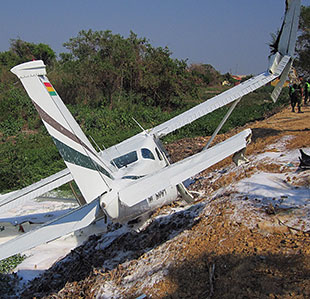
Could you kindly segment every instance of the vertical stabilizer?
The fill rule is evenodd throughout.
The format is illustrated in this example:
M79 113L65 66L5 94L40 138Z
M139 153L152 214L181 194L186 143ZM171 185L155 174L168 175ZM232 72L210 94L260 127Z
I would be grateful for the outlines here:
M288 55L293 57L295 52L295 47L298 29L300 12L301 0L286 0L286 4L287 8L282 26L279 37L278 52L282 55Z
M272 49L271 54L279 53L282 57L286 55L293 57L295 52L295 47L299 23L301 0L286 0L286 9L282 25L277 37L273 44L269 45Z
M73 117L66 107L46 76L46 70L43 61L32 61L15 66L11 71L18 76L35 106L43 122L71 173L86 201L90 202L110 189L113 177L109 169L103 162Z

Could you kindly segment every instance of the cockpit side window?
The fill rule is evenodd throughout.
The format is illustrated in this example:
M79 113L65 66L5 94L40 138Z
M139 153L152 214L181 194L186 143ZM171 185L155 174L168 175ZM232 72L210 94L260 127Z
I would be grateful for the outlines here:
M138 160L137 152L135 151L133 151L126 154L116 158L111 161L111 164L114 165L114 164L119 168L121 168L130 164Z
M162 156L157 148L155 148L155 151L157 155L159 160L163 160Z
M155 160L155 158L153 154L150 150L146 148L142 148L141 151L142 157L146 159L150 159Z

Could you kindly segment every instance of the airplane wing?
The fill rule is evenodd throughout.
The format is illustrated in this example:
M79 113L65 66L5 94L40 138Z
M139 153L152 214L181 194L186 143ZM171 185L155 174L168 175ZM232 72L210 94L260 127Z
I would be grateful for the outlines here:
M157 126L150 130L150 133L158 136L159 138L166 135L175 130L180 128L209 113L223 106L233 102L243 96L255 90L281 76L279 83L272 95L272 99L275 101L281 91L288 74L293 58L299 21L301 0L291 0L286 2L287 6L282 27L275 43L273 46L275 55L271 59L271 65L268 71L257 76L235 87L230 89L223 93L213 98L208 100L193 108L175 117L168 121Z
M190 177L204 170L231 155L245 148L251 136L251 130L247 129L232 137L210 148L164 168L155 173L142 178L128 186L119 192L119 197L122 203L130 207L144 200L160 191L161 191L170 186L175 186L181 183ZM139 194L137 196L137 190L139 190Z
M64 184L69 182L73 180L72 176L68 168L67 168L51 176L41 180L20 190L5 194L0 197L0 215L6 211L15 207L20 206L27 200L36 198L45 193L63 185Z
M34 230L13 239L5 243L0 245L0 260L7 258L11 256L32 248L44 243L49 242L58 238L66 235L72 232L85 227L91 224L96 218L101 210L98 198L90 203L83 206L73 211L47 223Z
M171 119L155 127L149 131L150 134L154 134L160 138L176 130L217 109L235 101L243 96L248 94L272 81L281 75L287 64L290 62L291 58L290 56L284 56L280 61L274 73L273 72L267 71L248 80L234 87L219 95L214 97Z

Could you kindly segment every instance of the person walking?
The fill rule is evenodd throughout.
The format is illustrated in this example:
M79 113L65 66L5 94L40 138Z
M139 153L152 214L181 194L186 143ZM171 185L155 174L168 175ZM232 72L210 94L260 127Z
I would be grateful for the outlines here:
M292 108L292 112L295 112L295 107L297 103L298 110L298 113L302 113L301 109L302 99L302 89L301 84L294 83L294 84L290 86L289 92L291 103Z

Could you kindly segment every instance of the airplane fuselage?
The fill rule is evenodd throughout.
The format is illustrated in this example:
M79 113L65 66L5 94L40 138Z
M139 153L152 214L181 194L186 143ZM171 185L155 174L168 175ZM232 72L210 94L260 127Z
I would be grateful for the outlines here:
M162 189L147 197L135 205L130 207L123 203L122 196L127 198L126 187L129 186L140 179L157 171L169 165L169 161L164 149L160 143L153 136L143 132L124 142L107 149L99 154L110 165L110 169L115 177L111 191L102 195L100 199L101 206L106 215L113 220L119 222L123 222L131 220L175 200L178 196L177 186L172 186ZM137 189L137 194L140 192ZM135 196L131 194L129 196Z

